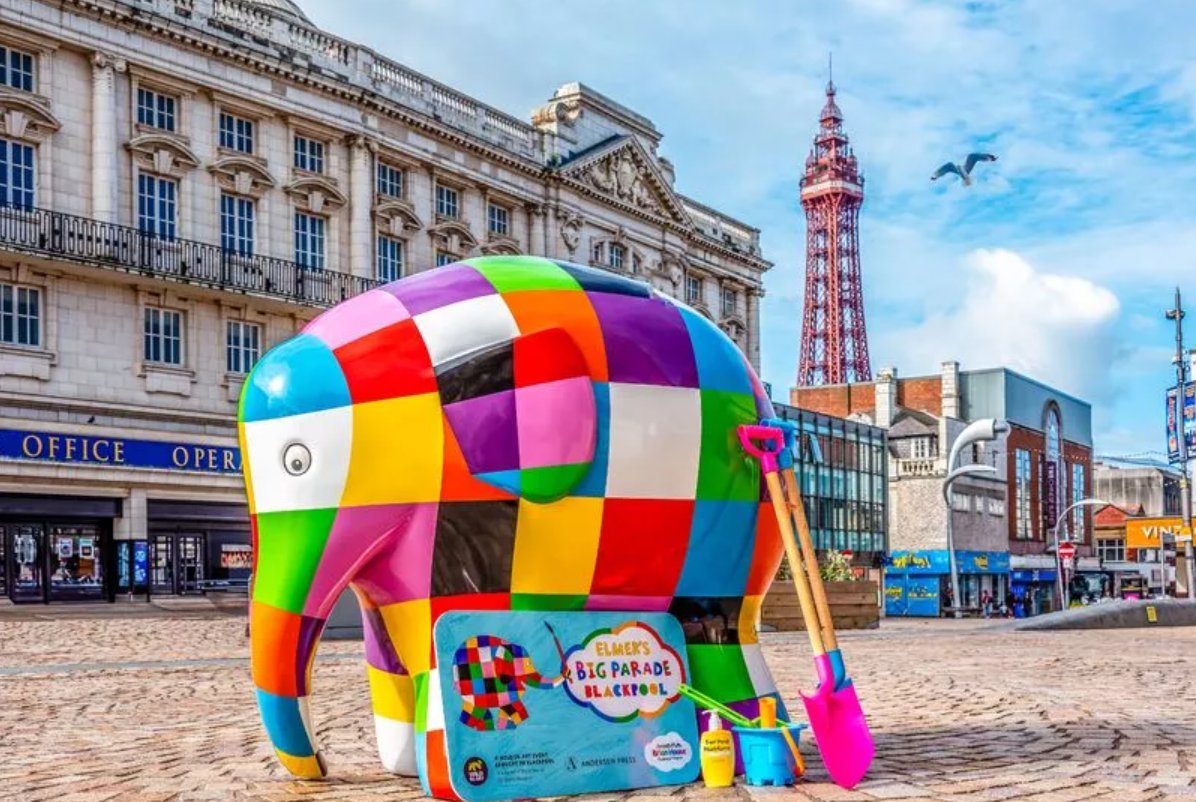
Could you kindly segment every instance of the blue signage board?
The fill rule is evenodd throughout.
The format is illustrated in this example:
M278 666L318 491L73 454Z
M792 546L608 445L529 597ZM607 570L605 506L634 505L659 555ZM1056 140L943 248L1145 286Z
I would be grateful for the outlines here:
M940 610L940 578L935 576L899 575L885 575L885 607L887 616L938 617Z
M1038 570L1019 570L1011 572L1011 581L1017 583L1052 582L1056 579L1056 571L1053 569L1040 569Z
M945 575L950 573L950 559L947 550L937 550L900 551L892 553L887 572L915 575ZM1007 574L1010 568L1009 555L1005 552L996 552L956 550L957 571L961 574Z
M465 802L477 802L598 792L691 783L700 772L695 706L676 689L688 676L684 635L676 618L664 613L510 611L506 612L448 612L438 619L434 633L449 775L453 790Z
M1167 390L1166 402L1167 438L1169 461L1174 464L1179 461L1178 423L1177 396L1177 387L1172 387ZM1196 385L1188 384L1185 388L1183 408L1183 430L1185 434L1186 452L1190 456L1196 452Z
M64 433L0 429L0 458L67 464L80 464L130 468L144 468L218 474L239 474L241 470L240 450L235 447Z

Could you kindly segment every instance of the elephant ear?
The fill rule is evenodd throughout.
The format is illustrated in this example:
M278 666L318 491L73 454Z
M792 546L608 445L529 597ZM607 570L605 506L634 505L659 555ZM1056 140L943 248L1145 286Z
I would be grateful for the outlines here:
M437 368L438 387L447 420L471 474L491 486L533 502L548 503L568 495L591 469L597 440L597 405L590 373L577 343L563 328L545 329L469 353Z

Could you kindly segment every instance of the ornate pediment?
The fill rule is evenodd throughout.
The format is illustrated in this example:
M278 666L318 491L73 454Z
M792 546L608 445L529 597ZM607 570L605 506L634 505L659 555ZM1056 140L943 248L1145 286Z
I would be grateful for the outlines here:
M315 214L321 214L335 211L345 205L347 199L333 180L322 176L303 174L284 187L284 191L301 207Z
M458 255L466 254L478 247L478 241L465 224L456 220L445 220L428 229L437 248Z
M394 198L387 198L376 203L373 210L375 221L377 228L393 236L403 237L411 232L423 229L423 223L419 218L412 204L406 200Z
M199 165L199 160L191 150L186 138L176 134L162 133L144 133L133 138L125 146L133 155L134 160L142 170L178 178Z
M227 155L208 166L208 171L215 177L218 184L224 190L259 199L270 189L277 185L263 163L257 159L246 156Z
M688 227L693 226L690 218L651 157L635 139L629 136L620 136L605 145L567 161L558 169L561 176L576 181L597 194L633 207L648 214L672 220Z
M61 128L61 124L51 111L49 100L41 96L6 88L0 87L0 125L5 136L15 139L37 142L44 141Z
M519 243L509 236L505 236L491 235L484 244L481 245L480 252L486 255L518 255L522 253Z

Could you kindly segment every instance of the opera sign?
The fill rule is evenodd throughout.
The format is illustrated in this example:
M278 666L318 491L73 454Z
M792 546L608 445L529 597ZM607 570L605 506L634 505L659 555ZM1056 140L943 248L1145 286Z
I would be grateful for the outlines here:
M629 721L637 717L651 718L658 715L679 698L678 685L686 681L683 663L677 652L663 642L655 630L645 624L632 621L615 628L595 631L579 646L569 650L565 661L569 669L566 688L571 699L580 706L589 707L599 716L613 722Z

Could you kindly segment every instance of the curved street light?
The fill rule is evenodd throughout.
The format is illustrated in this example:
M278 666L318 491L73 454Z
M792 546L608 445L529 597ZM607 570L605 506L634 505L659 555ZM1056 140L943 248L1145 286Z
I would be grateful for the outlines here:
M1053 529L1057 579L1056 584L1061 610L1065 608L1064 597L1065 587L1063 581L1063 569L1062 562L1059 556L1059 531L1061 523L1071 511L1077 508L1087 506L1108 506L1109 502L1100 499L1086 498L1071 504L1062 511L1057 518ZM1165 588L1165 566L1163 583ZM1160 535L1160 546L1162 546L1162 539ZM1063 542L1071 542L1070 538Z
M995 440L1000 434L1010 431L1007 423L990 418L975 421L964 428L952 444L947 461L947 476L944 481L943 494L947 509L947 544L949 557L952 598L955 618L961 618L959 587L959 576L953 537L953 508L950 495L950 487L957 479L967 476L996 476L998 472L994 466L971 464L953 468L961 450L975 442Z

